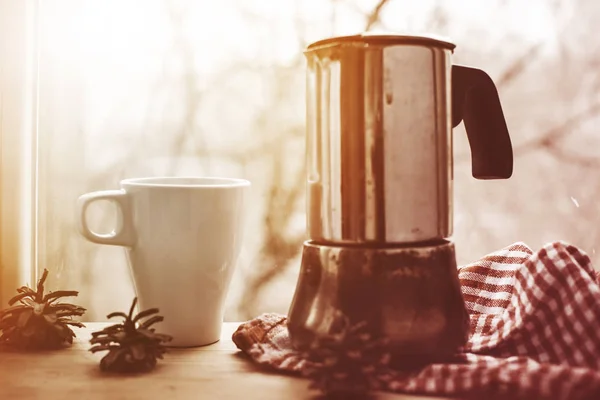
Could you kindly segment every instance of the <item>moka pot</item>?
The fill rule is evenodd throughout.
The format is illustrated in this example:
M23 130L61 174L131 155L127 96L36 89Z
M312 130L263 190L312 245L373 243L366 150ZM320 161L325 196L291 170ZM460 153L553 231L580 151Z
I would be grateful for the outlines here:
M309 45L305 53L307 60L307 240L304 245L301 270L289 315L289 329L294 346L305 349L319 337L330 333L339 314L353 323L365 322L374 334L388 337L396 355L449 354L465 343L468 331L468 317L459 285L453 243L449 240L453 230L453 162L452 129L463 121L471 148L473 177L477 179L508 179L513 171L512 146L496 88L489 76L479 69L451 64L455 45L446 40L430 36L362 34L325 39Z

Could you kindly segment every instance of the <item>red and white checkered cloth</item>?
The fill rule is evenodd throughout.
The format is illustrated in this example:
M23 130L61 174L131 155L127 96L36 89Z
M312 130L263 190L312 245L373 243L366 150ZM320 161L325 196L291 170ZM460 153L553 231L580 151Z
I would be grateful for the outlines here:
M397 374L385 389L392 392L445 396L468 396L522 399L600 399L600 274L593 269L590 259L582 250L563 242L555 242L547 245L535 253L523 243L516 243L459 269L459 276L471 323L468 343L458 356L461 362L433 364L407 375ZM241 325L232 337L235 344L255 362L285 372L300 373L307 363L292 347L288 336L286 316L275 314L264 314Z

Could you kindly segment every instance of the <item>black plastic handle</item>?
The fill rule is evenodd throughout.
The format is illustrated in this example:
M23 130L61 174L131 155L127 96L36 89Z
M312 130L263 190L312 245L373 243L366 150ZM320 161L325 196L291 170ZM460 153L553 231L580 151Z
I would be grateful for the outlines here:
M453 127L457 126L463 120L471 149L472 169L472 176L477 179L506 179L512 177L513 167L513 154L511 140L503 113L497 90L493 81L484 71L469 67L454 65L452 69L452 115Z

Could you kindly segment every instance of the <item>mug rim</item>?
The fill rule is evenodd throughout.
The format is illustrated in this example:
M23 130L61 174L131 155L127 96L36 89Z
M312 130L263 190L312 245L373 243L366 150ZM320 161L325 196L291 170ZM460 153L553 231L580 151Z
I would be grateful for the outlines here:
M251 181L244 179L236 178L205 176L155 176L151 177L128 178L120 181L121 186L155 188L220 188L246 187L251 185Z

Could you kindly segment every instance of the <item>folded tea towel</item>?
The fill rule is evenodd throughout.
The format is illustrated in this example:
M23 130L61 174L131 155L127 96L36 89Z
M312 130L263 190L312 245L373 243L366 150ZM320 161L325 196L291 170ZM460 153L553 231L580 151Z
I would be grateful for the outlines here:
M435 363L403 375L388 371L382 374L398 376L385 382L384 390L392 392L442 396L469 396L476 393L478 398L493 397L528 399L600 399L600 274L593 269L590 259L582 250L563 242L553 242L535 253L523 243L516 243L459 269L459 277L470 317L470 334L467 344L457 356L461 362ZM286 316L270 313L241 324L233 336L234 343L255 362L282 372L301 373L310 363L293 349L288 336Z

